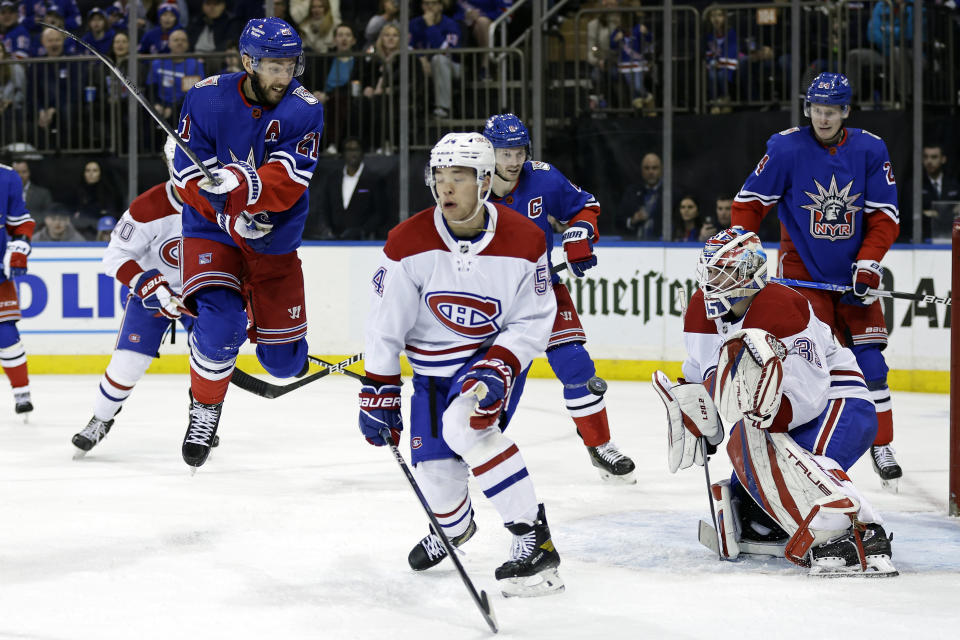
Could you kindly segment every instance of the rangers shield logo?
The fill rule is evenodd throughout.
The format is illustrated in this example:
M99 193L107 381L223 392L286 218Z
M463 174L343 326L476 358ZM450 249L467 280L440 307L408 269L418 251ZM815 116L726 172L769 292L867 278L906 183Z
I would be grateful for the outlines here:
M436 319L447 328L458 335L473 339L483 339L499 332L500 328L497 321L501 314L501 304L499 300L458 292L435 292L426 294L424 301Z
M841 189L837 185L835 174L831 179L829 187L825 189L818 181L814 180L818 193L804 192L813 202L801 207L811 212L809 229L812 237L834 241L848 239L854 235L856 223L855 214L863 208L853 204L862 194L849 195L853 185L852 180Z

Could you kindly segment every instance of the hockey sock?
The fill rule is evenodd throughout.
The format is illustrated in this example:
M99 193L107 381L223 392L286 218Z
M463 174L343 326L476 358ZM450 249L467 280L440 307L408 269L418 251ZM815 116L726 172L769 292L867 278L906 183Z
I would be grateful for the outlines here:
M12 387L16 389L28 386L29 380L26 355L25 350L21 341L17 340L13 345L6 347L0 348L0 361L5 373L9 380Z
M873 444L878 446L890 444L893 439L893 431L892 410L888 409L884 411L880 411L880 407L878 404L877 409L878 431ZM889 399L887 403L889 406Z
M100 420L107 421L115 416L149 366L152 358L146 355L126 350L117 350L113 355L100 381L98 391L94 401L94 416Z
M468 491L468 468L462 461L451 458L438 460L428 460L415 465L413 472L419 486L430 507L448 538L454 538L464 533L470 525L473 511L472 504Z
M578 416L574 415L573 419L577 427L577 431L584 443L588 447L596 447L604 444L610 440L610 434L606 411L600 398L601 405L599 411L590 415Z
M547 351L548 360L555 373L564 386L564 396L567 409L576 424L578 433L589 448L599 446L611 440L603 396L594 395L587 386L588 381L595 375L595 367L588 353L581 343L575 342L560 345Z
M201 353L197 347L194 334L191 338L190 366L191 370L191 391L195 400L204 404L218 404L225 398L236 360L236 355L225 361L217 361L208 358Z
M521 520L532 522L537 519L538 503L533 484L524 461L516 444L497 429L493 428L485 430L484 435L470 450L463 453L462 458L469 465L478 485L500 514L505 524Z

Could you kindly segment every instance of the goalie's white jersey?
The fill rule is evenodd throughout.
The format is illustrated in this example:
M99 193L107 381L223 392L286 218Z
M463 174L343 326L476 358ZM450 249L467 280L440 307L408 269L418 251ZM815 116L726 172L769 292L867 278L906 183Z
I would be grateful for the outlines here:
M110 241L102 260L105 272L127 286L131 286L131 281L144 271L156 269L161 272L175 293L180 293L182 285L179 260L182 228L181 218L182 204L177 200L172 182L168 181L150 188L132 201L129 208L121 217L111 235Z
M505 357L518 373L546 348L556 312L556 302L551 287L544 234L534 223L510 209L487 203L488 228L494 228L473 241L459 239L450 233L438 207L424 210L395 227L389 234L381 261L372 278L373 291L366 328L365 371L382 376L392 376L400 374L399 353L404 350L415 373L428 376L450 376L481 349L497 346L496 355Z
M777 284L768 284L754 298L746 314L736 322L724 322L723 318L707 319L703 295L699 289L692 297L684 318L684 340L688 355L682 366L683 374L688 382L705 382L711 391L721 346L730 335L740 329L756 328L769 332L781 340L787 348L787 357L783 365L783 398L772 428L778 430L800 426L818 417L831 399L856 397L872 402L862 374L851 351L838 343L830 328L815 316L806 298L789 287Z

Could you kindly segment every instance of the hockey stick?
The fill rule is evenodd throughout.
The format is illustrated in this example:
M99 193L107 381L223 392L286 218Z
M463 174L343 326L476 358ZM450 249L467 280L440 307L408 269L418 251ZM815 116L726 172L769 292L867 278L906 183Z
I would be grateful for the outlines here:
M705 437L698 438L701 449L701 453L703 457L703 464L708 494L708 498L713 526L719 541L720 532L717 520L712 492L712 485L709 473L709 460L707 448L707 441ZM722 561L724 557L718 542L718 559Z
M450 542L428 504L417 483L392 437L389 429L385 427L379 433L388 446L427 515L435 533L442 542L471 596L493 633L498 633L498 624L487 595L484 591L478 592L465 570L457 555L456 550Z
M174 140L177 145L197 167L205 177L215 184L221 183L200 160L196 154L180 137L173 129L154 109L142 94L139 88L134 84L104 55L94 47L69 31L54 25L38 21L37 24L53 29L70 38L88 50L102 62L120 81L126 89L130 92L164 132Z
M346 371L345 367L349 366L363 359L363 353L357 353L338 363L331 365L327 365L327 368L285 385L277 385L257 378L239 369L234 369L230 382L244 390L264 398L273 399L281 396L335 372L348 374L359 375ZM308 356L310 362L319 363L318 359Z
M361 374L349 370L345 368L357 360L351 360L354 356L339 363L330 363L317 357L308 355L307 357L309 362L326 367L333 372L342 374L360 381L366 385L367 378Z
M919 302L952 305L951 297L940 297L924 294L890 291L879 289L868 289L868 295L880 297L908 300ZM781 278L769 278L768 281L788 286L846 293L852 290L852 286Z

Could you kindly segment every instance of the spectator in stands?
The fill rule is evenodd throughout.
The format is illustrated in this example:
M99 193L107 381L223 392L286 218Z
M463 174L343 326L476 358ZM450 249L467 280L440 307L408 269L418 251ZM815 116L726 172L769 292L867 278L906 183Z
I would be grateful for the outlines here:
M139 43L138 52L144 54L158 54L169 53L168 39L172 30L180 26L180 15L178 7L174 4L164 3L157 8L157 15L158 25L144 34Z
M621 15L617 13L600 13L587 22L587 48L586 55L595 94L599 99L609 100L610 81L616 74L616 53L611 47L611 37L614 30L620 27ZM600 7L604 9L614 9L620 7L620 0L602 0Z
M456 22L443 14L443 5L441 0L422 0L423 15L412 19L409 24L410 46L414 49L433 49L442 51L430 54L429 59L424 55L419 58L424 74L432 79L434 91L434 104L433 115L439 118L446 118L451 115L452 99L452 82L454 78L459 79L461 75L461 68L459 63L448 51L460 46L461 31Z
M53 202L52 195L49 189L34 183L32 179L30 166L26 160L17 160L12 163L12 167L19 175L23 184L23 198L28 211L33 212L42 212L48 210Z
M34 32L43 29L37 22L42 21L53 25L51 12L55 12L64 23L57 25L76 33L82 26L82 16L75 0L26 0L22 3L23 11L23 18L20 23L29 31Z
M104 55L109 52L115 32L111 29L109 29L106 15L104 11L98 7L94 7L87 13L87 32L82 36L82 40Z
M892 74L895 82L899 83L899 73L890 68L889 62L898 61L902 52L906 57L903 65L905 87L911 87L912 65L909 49L913 38L913 0L894 0L890 2L875 2L867 27L867 42L870 47L858 47L848 52L846 73L850 82L855 99L866 102L871 100L879 107L882 77L886 74ZM908 47L906 52L900 50L901 37Z
M365 27L365 37L366 47L372 47L376 42L382 29L386 25L391 24L399 29L399 6L397 0L380 0L379 5L378 12L370 18Z
M510 7L512 0L456 0L463 12L462 24L471 30L477 48L489 48L491 43L489 29L492 23ZM481 59L480 69L481 79L489 76L489 56L483 55Z
M123 13L118 6L112 4L104 8L105 13L107 18L108 28L113 29L115 33L121 31L125 31L128 27L125 15Z
M151 88L154 101L154 107L158 114L168 120L176 120L179 116L182 103L187 90L205 77L203 62L197 58L185 56L189 49L189 43L186 31L178 27L169 34L168 41L172 58L152 60L146 83Z
M289 14L293 22L299 26L309 17L313 9L313 0L290 0L289 7ZM328 4L328 11L332 19L334 27L342 23L353 24L355 21L343 19L341 12L341 0L329 0ZM347 0L348 5L356 2L358 0Z
M363 150L360 140L354 137L344 139L342 156L345 163L342 171L329 172L319 194L321 199L310 209L316 216L305 236L313 239L366 240L385 236L382 229L387 219L382 205L384 188L380 177L366 168L363 159Z
M109 242L111 234L117 223L117 219L112 216L102 216L97 223L97 229L96 242Z
M378 153L391 153L398 143L396 136L397 132L395 123L398 113L398 102L399 92L395 90L399 79L399 57L401 34L399 26L387 22L382 28L372 50L372 55L369 59L370 70L365 76L371 82L364 89L364 96L371 102L370 110L374 145Z
M67 61L37 65L28 80L28 95L36 97L36 125L51 135L56 134L61 137L60 141L49 139L44 141L56 147L61 146L60 142L70 141L79 123L76 117L85 76L83 67L80 63ZM51 28L45 28L41 34L42 53L41 57L55 58L65 55L64 48L65 35Z
M736 74L739 66L739 47L737 33L733 26L728 25L726 9L719 7L713 7L707 11L708 28L706 29L705 48L705 55L707 75L707 98L710 105L710 114L731 112L730 103L735 93Z
M680 200L677 206L677 210L673 218L673 241L678 242L699 242L702 224L697 200L691 195L685 195Z
M273 8L272 17L276 17L292 25L297 25L297 21L293 20L289 12L289 6L286 0L273 0Z
M106 215L116 216L121 210L119 194L112 184L104 177L101 165L98 161L93 160L87 162L84 166L83 177L75 192L73 203L74 207L73 226L83 233L88 234L91 239L95 236L97 220Z
M62 12L65 10L52 2L46 6L43 22L55 26L62 28L67 28L65 19ZM63 49L63 55L75 55L79 53L78 49L83 49L77 42L72 39L68 38L64 40ZM46 54L42 42L38 42L36 37L33 37L31 56L41 56ZM42 25L37 25L35 29L39 31L43 29ZM26 25L26 19L21 21L21 25Z
M948 159L943 150L943 146L937 143L927 143L922 149L923 182L921 200L921 241L928 242L935 237L948 237L950 233L949 229L954 217L960 213L956 203L960 203L960 182L945 172ZM907 214L912 204L912 195L908 189L901 198L901 222L899 242L913 243L913 216Z
M33 48L32 38L27 28L19 23L18 4L12 0L1 0L0 5L0 43L11 57L25 58L29 56Z
M0 122L2 122L2 135L4 139L12 139L19 133L17 129L18 125L22 126L26 80L24 69L20 64L0 64ZM0 61L7 59L8 55L4 43L0 40Z
M347 134L347 126L357 119L359 103L354 104L354 98L360 97L360 81L357 77L358 60L352 53L356 40L352 27L342 23L336 29L334 34L335 50L338 55L332 62L322 91L313 93L327 107L326 118L328 129L328 138L331 142L327 149L327 153L336 153L338 143Z
M193 51L200 53L224 50L229 40L238 40L244 24L240 24L226 8L226 0L203 0L200 14L191 19L187 32Z
M628 32L619 25L611 30L610 47L618 53L617 69L627 85L632 106L636 109L643 111L645 115L655 115L654 106L654 98L651 91L652 84L650 72L655 53L652 33L644 22L645 18L642 12L637 12L634 27Z
M299 23L299 31L305 47L317 53L325 53L334 48L334 38L335 28L337 24L330 9L330 0L311 0L309 13L303 21Z
M232 40L227 46L224 53L223 66L219 73L221 74L236 73L244 70L242 64L241 56L238 49L238 43Z
M49 209L41 214L43 221L43 227L33 235L33 242L83 242L87 239L72 225L70 211L63 205L59 203L53 203Z
M654 153L647 153L641 161L641 183L628 189L622 199L618 224L621 235L630 239L657 240L662 239L662 165L660 157Z
M698 240L703 243L721 230L729 228L732 220L732 204L733 200L728 196L723 195L715 197L715 212L713 216L705 215Z

